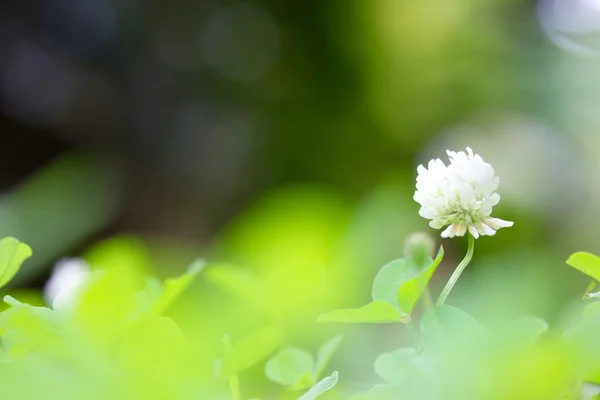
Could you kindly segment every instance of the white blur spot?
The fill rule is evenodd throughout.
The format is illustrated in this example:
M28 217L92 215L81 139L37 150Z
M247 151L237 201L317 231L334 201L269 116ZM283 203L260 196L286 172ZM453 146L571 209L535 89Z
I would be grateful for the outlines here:
M280 41L277 23L267 11L255 4L247 2L239 2L222 8L211 15L202 33L201 38L202 55L208 64L224 76L232 80L246 82L258 80L270 71L274 66L278 58Z
M70 259L63 259L56 263L51 276L44 288L44 296L47 304L52 304L53 310L69 310L75 307L80 297L82 292L90 281L92 275L90 268L84 260L75 258Z
M597 42L600 37L600 0L539 0L537 8L538 19L545 31L554 44L565 50L585 55L590 55L595 53L593 42Z
M44 125L53 121L58 118L68 105L70 99L77 84L72 69L39 47L28 43L20 43L5 61L6 63L5 71L0 82L0 93L2 97L2 105L5 110L14 116Z

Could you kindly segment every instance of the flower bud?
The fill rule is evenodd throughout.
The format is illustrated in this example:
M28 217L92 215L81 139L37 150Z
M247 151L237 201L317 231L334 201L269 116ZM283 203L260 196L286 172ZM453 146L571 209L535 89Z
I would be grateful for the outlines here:
M435 243L434 239L428 234L422 232L418 232L410 235L406 240L404 246L404 254L405 258L412 261L417 266L425 264L432 256L434 251Z

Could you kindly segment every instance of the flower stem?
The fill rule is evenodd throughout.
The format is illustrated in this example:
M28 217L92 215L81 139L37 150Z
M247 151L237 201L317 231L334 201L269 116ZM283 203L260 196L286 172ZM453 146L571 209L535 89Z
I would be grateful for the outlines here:
M472 258L474 251L474 244L475 240L472 235L468 234L468 248L467 253L452 275L442 291L436 303L436 307L444 304L447 298L453 287L466 267L470 262Z
M417 332L413 323L412 320L409 319L406 325L407 325L412 344L417 351L420 347L420 341Z
M429 291L429 287L426 287L423 295L425 307L426 312L427 311L433 311L434 307L434 305L430 290Z
M237 374L230 374L228 380L229 388L232 400L241 400L240 386L239 382L239 378ZM222 342L224 347L225 355L230 353L232 347L231 342L228 335L226 335L222 338Z

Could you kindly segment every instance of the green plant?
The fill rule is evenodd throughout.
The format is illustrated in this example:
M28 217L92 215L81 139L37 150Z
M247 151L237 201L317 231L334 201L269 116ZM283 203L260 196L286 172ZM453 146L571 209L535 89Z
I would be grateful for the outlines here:
M224 399L274 398L308 400L322 398L427 400L431 399L534 400L587 400L600 398L600 292L594 291L600 279L600 257L584 252L574 253L566 262L592 279L579 304L584 306L580 314L563 326L552 326L537 316L515 314L486 326L461 308L447 304L450 292L473 257L476 236L495 234L494 228L509 226L489 217L492 203L496 204L494 174L481 174L471 166L483 163L469 151L469 155L453 153L452 165L429 164L441 175L431 176L421 168L418 189L422 212L438 229L449 223L442 236L468 236L468 252L434 303L429 282L445 256L442 246L434 255L435 241L425 233L415 233L406 240L404 257L385 264L377 273L371 287L372 301L362 307L328 310L317 318L318 324L305 328L305 334L331 324L383 324L404 329L411 341L377 355L372 367L362 368L367 359L359 354L363 345L335 336L312 351L294 345L294 329L285 323L291 306L272 303L284 294L277 290L278 280L269 275L268 282L243 266L195 260L181 276L162 281L146 275L146 270L118 262L116 267L79 272L75 279L69 280L52 308L29 305L7 294L3 300L9 307L0 313L0 392L5 398L108 399ZM263 310L263 314L248 311L250 324L214 327L206 314L225 314L225 319L242 319L242 312L228 314L227 295L210 304L185 297L186 291L199 280L236 297L241 305ZM15 238L0 239L0 286L6 285L32 253L30 248ZM360 363L360 374L372 369L377 374L377 381L343 374L347 363ZM186 321L202 319L202 329L212 334L188 335ZM116 260L99 251L92 259L99 260ZM183 315L172 311L183 305ZM333 355L342 347L339 361ZM485 297L476 299L487 306ZM124 248L114 244L121 255ZM294 301L302 296L294 292Z

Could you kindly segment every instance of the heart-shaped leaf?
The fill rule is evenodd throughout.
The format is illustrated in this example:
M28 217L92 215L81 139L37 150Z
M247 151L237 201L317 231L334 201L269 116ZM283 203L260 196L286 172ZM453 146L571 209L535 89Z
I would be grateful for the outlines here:
M401 348L392 352L380 354L377 358L374 365L376 373L386 382L395 386L403 386L409 383L412 370L414 367L414 359L416 352L414 348Z
M382 300L378 300L370 303L360 308L354 309L341 309L332 311L322 315L318 318L318 322L323 323L386 323L405 322L405 317L394 305Z
M438 347L450 348L458 352L464 351L475 352L483 347L487 341L489 334L486 328L484 327L472 317L461 309L446 305L437 307L423 316L420 323L422 341L425 348L440 348Z

